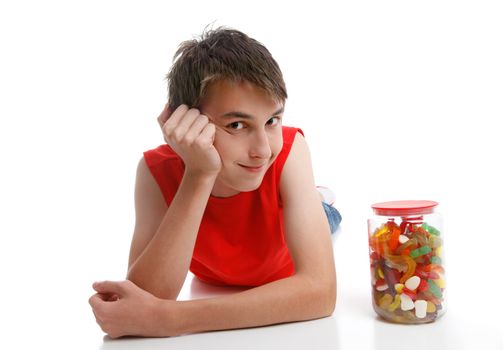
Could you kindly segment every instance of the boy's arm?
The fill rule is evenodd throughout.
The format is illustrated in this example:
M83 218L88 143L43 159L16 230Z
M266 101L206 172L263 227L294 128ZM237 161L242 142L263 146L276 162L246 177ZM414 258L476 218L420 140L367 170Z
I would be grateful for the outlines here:
M152 238L148 232L137 231L133 240L132 251L135 256L130 257L130 266L126 277L141 288L162 299L176 300L185 280L190 263L200 223L215 180L214 176L197 176L186 172L178 190L155 233ZM148 195L152 192L147 191L147 186L156 186L159 191L144 161L139 164L137 183L141 188L137 188L136 201L141 201L142 195ZM142 215L139 209L144 210L142 205L137 205L137 215ZM149 177L149 182L140 177ZM147 245L145 241L149 241Z
M209 120L207 116L201 115L199 109L191 109L186 105L180 105L173 113L167 104L158 119L166 142L180 156L185 166L185 171L180 185L155 234L147 229L138 233L141 237L133 239L133 243L139 246L132 246L127 278L141 288L162 299L176 300L187 274L190 264L199 228L208 200L221 167L221 159L214 145L216 127ZM136 207L144 217L139 221L143 221L150 216L144 212L150 208L147 204L152 190L148 188L149 181L137 181L147 187L135 191L143 197ZM150 179L150 186L158 188L143 161L143 171L138 173ZM142 247L149 241L145 248Z
M328 223L315 187L308 147L302 136L298 132L283 170L280 187L284 208L286 239L295 268L295 275L228 296L213 298L178 302L176 312L179 316L180 333L186 333L213 330L250 327L319 318L331 315L335 307L336 297L336 279L332 245ZM172 311L172 304L166 304L166 315Z

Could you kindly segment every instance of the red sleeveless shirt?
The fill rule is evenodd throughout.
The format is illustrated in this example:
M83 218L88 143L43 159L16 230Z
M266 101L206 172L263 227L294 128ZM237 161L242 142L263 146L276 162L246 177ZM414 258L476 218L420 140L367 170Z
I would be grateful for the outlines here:
M190 270L198 278L206 282L219 285L257 286L293 275L294 267L284 236L283 213L279 190L280 176L297 131L304 135L301 129L283 126L283 147L274 162L267 171L259 188L249 192L242 192L230 197L225 198L210 196L201 222L193 253ZM147 165L160 188L167 204L169 206L175 195L183 177L184 167L182 160L168 145L164 144L156 148L143 153Z

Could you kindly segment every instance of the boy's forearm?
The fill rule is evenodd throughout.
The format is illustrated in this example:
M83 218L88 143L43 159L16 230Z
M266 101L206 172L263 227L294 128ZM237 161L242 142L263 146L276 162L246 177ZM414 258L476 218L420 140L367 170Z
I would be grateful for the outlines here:
M331 315L335 307L336 295L336 282L328 285L310 283L302 276L294 275L294 276L276 281L232 295L214 298L184 301L180 301L178 311L180 326L180 334L216 330L253 327L287 322L298 321L320 318Z
M127 278L143 289L162 299L176 300L185 280L190 264L198 231L215 179L214 177L207 177L195 176L185 173L179 188L164 217L156 233L142 253L132 265L128 271Z

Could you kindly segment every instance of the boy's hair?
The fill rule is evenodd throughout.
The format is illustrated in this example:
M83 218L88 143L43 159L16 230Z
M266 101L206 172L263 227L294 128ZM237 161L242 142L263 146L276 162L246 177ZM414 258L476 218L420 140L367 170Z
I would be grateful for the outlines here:
M234 82L248 81L265 90L267 94L280 103L284 103L287 98L287 92L281 71L277 63L265 46L240 31L223 27L203 32L199 41L195 39L187 41L181 43L173 58L173 64L170 71L166 76L168 84L168 99L170 107L174 110L181 104L185 104L192 108L199 106L210 85L217 81L227 79Z

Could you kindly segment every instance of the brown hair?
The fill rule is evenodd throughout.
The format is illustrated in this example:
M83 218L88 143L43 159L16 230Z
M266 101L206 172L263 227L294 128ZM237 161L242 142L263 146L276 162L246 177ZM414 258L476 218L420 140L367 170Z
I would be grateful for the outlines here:
M279 66L265 46L240 31L223 27L203 32L199 39L188 40L181 43L173 58L173 64L170 71L166 76L168 84L168 99L170 107L174 110L181 104L186 104L190 107L198 107L209 86L216 81L226 79L236 82L246 80L265 90L268 94L277 101L283 103L287 97L286 87Z

